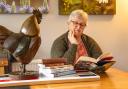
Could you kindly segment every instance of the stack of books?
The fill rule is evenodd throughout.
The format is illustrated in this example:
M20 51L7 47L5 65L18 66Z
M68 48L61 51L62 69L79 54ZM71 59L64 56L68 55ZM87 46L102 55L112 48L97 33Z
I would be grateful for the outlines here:
M77 73L74 71L74 67L71 65L55 66L47 67L46 67L42 64L38 64L39 66L39 74L42 76L50 78L58 77L65 76L73 74Z
M66 59L62 58L56 58L52 59L43 59L42 63L43 62L44 63L38 64L39 68L39 72L40 76L45 76L43 77L51 78L65 76L69 75L74 74L76 73L73 66L71 65L66 65Z

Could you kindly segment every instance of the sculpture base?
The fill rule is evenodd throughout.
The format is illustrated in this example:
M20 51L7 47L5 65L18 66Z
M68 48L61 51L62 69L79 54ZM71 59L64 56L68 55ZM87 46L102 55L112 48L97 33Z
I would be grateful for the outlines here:
M15 71L17 72L13 72L9 74L10 78L13 80L24 80L37 79L39 78L39 73L36 71L27 71L24 73L19 72L21 71Z

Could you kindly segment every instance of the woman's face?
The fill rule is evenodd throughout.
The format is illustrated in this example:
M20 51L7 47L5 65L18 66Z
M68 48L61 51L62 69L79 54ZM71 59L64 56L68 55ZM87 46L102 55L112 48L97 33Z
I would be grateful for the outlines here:
M81 18L80 18L75 17L71 19L68 23L68 27L69 31L74 31L74 36L76 37L80 37L82 34L86 25L85 21Z

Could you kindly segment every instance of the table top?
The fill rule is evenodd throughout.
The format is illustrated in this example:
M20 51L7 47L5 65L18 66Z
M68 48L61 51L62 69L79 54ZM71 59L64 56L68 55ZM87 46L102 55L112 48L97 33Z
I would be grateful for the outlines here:
M23 80L19 80L19 79L17 80L13 79L10 77L8 77L13 75L5 75L1 76L0 81L0 87L12 87L10 86L15 87L13 86L17 87L26 86L28 87L32 85L40 85L38 84L43 85L50 84L65 83L81 82L85 81L83 82L87 81L85 82L90 81L95 81L100 80L100 76L92 72L87 71L89 72L81 72L69 75L57 77L47 77L41 76L37 79L38 78L34 79L30 79L28 75L26 80L21 79ZM17 77L21 77L20 75ZM13 77L15 77L14 75Z
M32 85L28 87L31 89L87 89L85 88L90 89L128 89L128 73L115 68L111 68L107 70L106 73L101 75L101 79L98 81L82 82L70 83L54 84L36 85Z

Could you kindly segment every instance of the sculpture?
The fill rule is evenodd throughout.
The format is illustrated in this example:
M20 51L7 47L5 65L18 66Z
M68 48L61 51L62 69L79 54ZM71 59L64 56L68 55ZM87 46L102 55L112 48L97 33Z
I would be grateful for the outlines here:
M40 30L39 25L41 22L42 17L42 13L37 9L36 9L34 10L33 11L33 15L26 19L22 25L22 26L19 33L15 33L11 31L6 28L6 33L7 31L8 33L8 37L6 37L3 45L4 48L9 50L9 51L14 58L15 59L20 62L21 62L22 66L21 67L21 72L23 75L26 71L25 67L26 65L27 64L31 62L37 52L39 47L41 43L41 37L39 36ZM1 27L5 28L6 27L0 26L0 31L3 32L3 30L1 30Z

